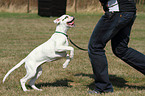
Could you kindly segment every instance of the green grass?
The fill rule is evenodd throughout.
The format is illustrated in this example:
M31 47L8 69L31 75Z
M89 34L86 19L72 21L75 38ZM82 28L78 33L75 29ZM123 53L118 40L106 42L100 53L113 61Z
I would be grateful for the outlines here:
M50 62L46 63L42 65L43 71L42 75L40 77L36 82L36 86L43 89L42 93L37 91L23 92L22 90L19 81L25 74L25 69L23 65L12 73L10 75L6 80L3 85L2 80L7 71L11 68L26 56L37 46L41 44L50 38L50 36L54 33L56 24L53 23L53 20L57 17L48 18L44 18L40 17L36 14L14 13L0 13L0 45L1 43L0 50L0 81L1 79L0 86L0 96L94 96L87 93L87 91L94 88L94 83L93 74L90 62L88 57L88 53L75 48L75 54L74 58L66 69L62 69L62 65L66 59L62 59L58 61ZM109 41L106 47L106 54L108 59L109 65L109 70L110 80L114 87L114 93L108 93L96 96L144 96L145 92L145 77L140 73L119 59L113 55L111 49ZM102 13L96 14L79 13L77 14L71 13L67 13L76 17L76 27L69 30L68 33L69 36L75 43L84 48L87 48L88 42L91 34L96 24L100 17L101 17ZM145 49L144 51L145 45L145 13L138 13L138 16L136 20L132 29L131 39L129 45L130 46L145 54ZM31 88L27 85L28 89ZM72 46L74 45L69 44Z

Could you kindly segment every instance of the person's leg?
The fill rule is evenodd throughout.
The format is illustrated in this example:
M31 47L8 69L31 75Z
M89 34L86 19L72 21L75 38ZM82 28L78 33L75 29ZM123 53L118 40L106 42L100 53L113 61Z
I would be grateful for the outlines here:
M115 26L111 23L116 23L115 18L113 18L113 14L109 13L106 13L106 14L102 16L102 17L97 24L91 36L88 46L88 52L89 56L92 66L93 72L95 77L95 81L96 91L101 92L99 93L104 92L113 92L113 88L111 82L109 81L108 68L107 58L106 57L104 47L105 47L108 40L110 40L111 34L112 34L112 30L114 27Z
M95 80L96 90L100 92L113 92L113 88L112 85L109 80L108 69L108 65L106 57L104 48L106 45L106 43L118 33L120 29L127 25L133 18L134 14L133 12L129 13L117 13L111 14L113 13L107 13L103 16L102 17L97 24L91 36L88 46L88 52L92 66L94 75L95 76Z
M131 66L135 68L137 70L144 74L145 74L145 55L131 48L128 48L129 37L130 35L132 25L134 21L134 19L132 19L132 20L127 26L120 30L116 36L111 39L112 49L114 54L121 59Z

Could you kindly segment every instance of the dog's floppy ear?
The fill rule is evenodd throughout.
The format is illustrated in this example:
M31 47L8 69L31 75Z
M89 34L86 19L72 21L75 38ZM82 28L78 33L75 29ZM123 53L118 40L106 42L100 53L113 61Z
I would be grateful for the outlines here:
M60 23L60 19L59 18L55 20L54 19L54 23L59 24Z

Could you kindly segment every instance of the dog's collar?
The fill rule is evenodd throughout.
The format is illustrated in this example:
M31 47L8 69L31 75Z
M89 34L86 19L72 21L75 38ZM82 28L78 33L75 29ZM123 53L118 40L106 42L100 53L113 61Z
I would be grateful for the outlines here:
M55 33L59 33L65 35L70 42L76 47L81 50L88 51L88 49L84 49L78 46L74 43L72 41L68 36L68 35L62 32L55 31Z
M65 35L68 39L68 35L62 32L55 31L55 33L59 33Z

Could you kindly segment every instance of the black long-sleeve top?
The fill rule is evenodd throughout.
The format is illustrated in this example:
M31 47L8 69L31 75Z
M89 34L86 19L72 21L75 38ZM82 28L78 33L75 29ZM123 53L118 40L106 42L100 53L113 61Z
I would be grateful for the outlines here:
M113 12L113 11L120 12L132 12L136 11L136 4L134 0L99 0L101 3L104 9L104 11L108 11Z

